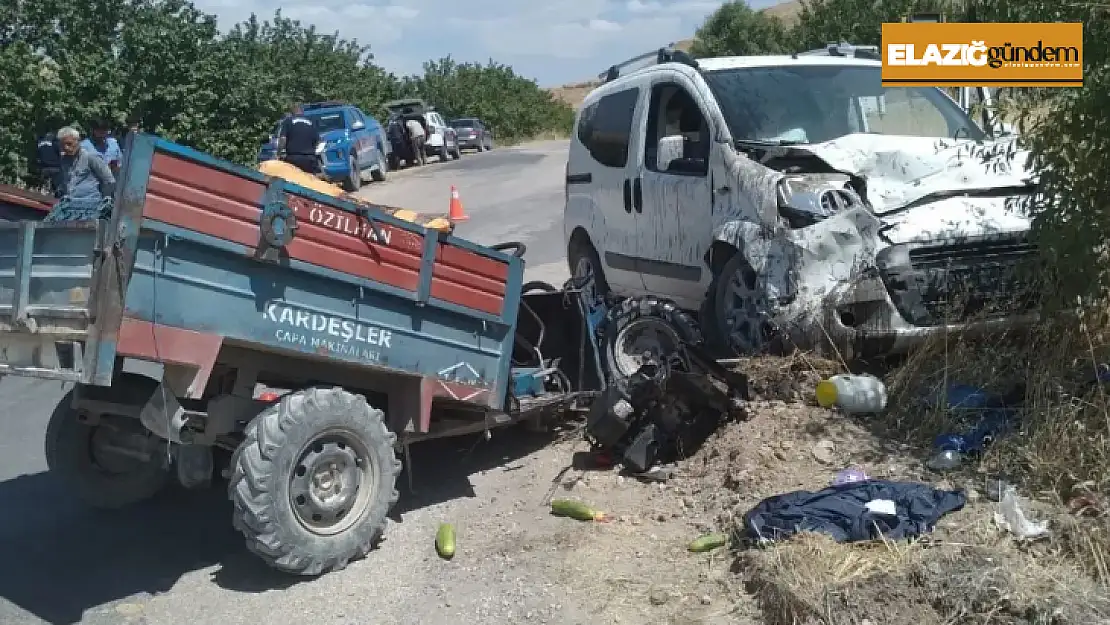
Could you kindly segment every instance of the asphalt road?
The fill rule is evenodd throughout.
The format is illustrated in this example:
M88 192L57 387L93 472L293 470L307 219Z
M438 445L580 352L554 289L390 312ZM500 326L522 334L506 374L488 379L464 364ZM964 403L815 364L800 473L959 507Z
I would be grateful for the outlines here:
M427 166L394 172L388 182L367 186L360 194L382 203L428 213L446 213L449 207L451 184L456 186L469 221L459 224L456 235L484 244L518 241L527 245L526 258L526 280L545 280L559 287L568 277L563 240L562 216L565 200L564 184L567 147L567 141L544 141L483 153L465 152L460 160L438 163L432 158Z
M114 513L91 512L71 500L66 491L46 473L42 439L49 414L65 390L60 383L9 377L0 380L0 558L0 624L22 625L83 623L93 625L321 624L392 623L454 624L475 621L449 616L442 620L409 606L421 603L425 587L437 574L420 563L404 562L407 546L425 542L424 533L408 535L404 529L391 529L377 563L360 563L339 574L285 588L291 581L267 570L244 550L242 539L230 527L230 509L221 487L206 492L170 492L147 504ZM560 284L566 277L561 225L566 142L544 142L479 154L465 153L460 161L393 173L389 181L366 186L362 194L382 202L424 212L447 212L451 184L456 185L470 219L456 233L484 244L512 240L526 243L527 278ZM459 450L459 440L413 450L426 469L419 479L436 487L420 490L420 497L404 496L400 505L422 523L419 509L475 494L475 475L529 451L495 445L479 455L468 454L466 466L444 461L445 455ZM477 575L476 596L489 589ZM517 487L504 482L495 488L510 492Z

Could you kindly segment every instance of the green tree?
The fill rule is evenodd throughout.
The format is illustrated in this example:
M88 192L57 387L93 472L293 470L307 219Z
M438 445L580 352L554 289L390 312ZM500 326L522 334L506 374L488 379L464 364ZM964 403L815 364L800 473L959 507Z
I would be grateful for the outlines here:
M752 9L745 1L732 1L724 4L706 19L703 25L697 29L690 52L697 57L740 55L779 54L793 51L792 35L780 18Z
M546 90L539 88L535 81L517 75L509 66L490 61L484 65L473 63L457 63L450 56L438 60L425 62L423 76L409 78L407 82L407 93L417 95L436 105L446 117L474 116L480 118L490 126L500 141L514 141L550 131L567 133L573 121L573 112L562 102L556 99Z
M187 0L0 0L0 181L28 180L36 134L69 122L84 126L97 117L120 122L133 114L140 117L144 126L170 139L243 164L252 163L261 141L291 103L336 99L353 103L369 113L383 115L383 102L404 95L421 94L449 115L475 115L491 121L503 141L524 138L548 131L568 131L574 113L532 82L500 64L457 64L448 58L426 64L424 75L399 78L376 65L369 47L284 17L279 10L267 21L254 16L221 35L213 15L205 14Z

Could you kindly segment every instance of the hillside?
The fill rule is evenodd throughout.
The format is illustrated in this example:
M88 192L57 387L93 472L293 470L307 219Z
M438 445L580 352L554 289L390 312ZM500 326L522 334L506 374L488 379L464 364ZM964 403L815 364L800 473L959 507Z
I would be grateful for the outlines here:
M575 83L570 83L550 90L554 96L566 102L577 109L588 93L599 84L595 79ZM762 10L766 13L777 16L789 24L795 19L801 9L801 0L789 0ZM688 52L692 44L693 39L686 39L671 43L675 48Z

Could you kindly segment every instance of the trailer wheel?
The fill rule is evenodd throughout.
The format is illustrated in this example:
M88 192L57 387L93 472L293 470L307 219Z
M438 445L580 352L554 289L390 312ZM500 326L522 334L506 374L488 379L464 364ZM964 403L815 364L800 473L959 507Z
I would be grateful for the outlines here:
M118 417L110 421L103 419L99 425L89 425L78 420L78 411L71 407L74 391L70 390L56 406L48 423L45 440L45 454L49 470L67 483L81 501L92 508L117 509L151 498L158 493L170 482L171 474L164 461L164 445L142 426L138 420L130 417ZM125 377L120 381L125 384L130 380ZM151 380L151 386L156 386L158 382ZM145 454L147 459L136 457Z
M370 407L365 398L338 388L312 388L284 396L280 402L267 408L246 427L245 438L234 454L228 494L234 506L233 525L246 536L247 548L278 570L301 575L316 575L345 568L350 561L363 557L379 542L387 522L387 513L399 496L394 484L402 465L393 452L397 436L386 429L383 411Z
M701 345L703 340L696 322L672 301L648 296L626 299L610 310L606 317L602 331L602 348L610 381L614 382L626 379L635 373L643 363L645 354L657 359L664 358L677 349L682 342Z

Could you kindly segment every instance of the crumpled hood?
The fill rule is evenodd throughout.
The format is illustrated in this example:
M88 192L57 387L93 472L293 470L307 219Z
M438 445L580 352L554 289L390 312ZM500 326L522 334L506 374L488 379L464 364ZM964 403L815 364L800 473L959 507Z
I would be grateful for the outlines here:
M1034 179L1026 164L1029 151L1016 149L1012 138L978 144L972 141L920 137L853 134L824 143L800 148L820 158L837 170L866 179L867 198L876 212L887 225L882 234L894 242L959 235L971 235L1028 230L1029 220L1022 212L1013 194L991 197L946 197L930 200L922 198L937 193L1025 187ZM1015 151L1012 157L1005 155L1009 148Z
M839 171L866 178L868 199L878 214L894 210L937 191L974 190L1004 187L1018 187L1030 184L1032 173L1026 166L1028 150L1016 150L1012 159L1004 154L1016 139L1007 139L977 144L969 140L956 140L922 137L852 134L824 143L805 146L798 149L812 153Z

